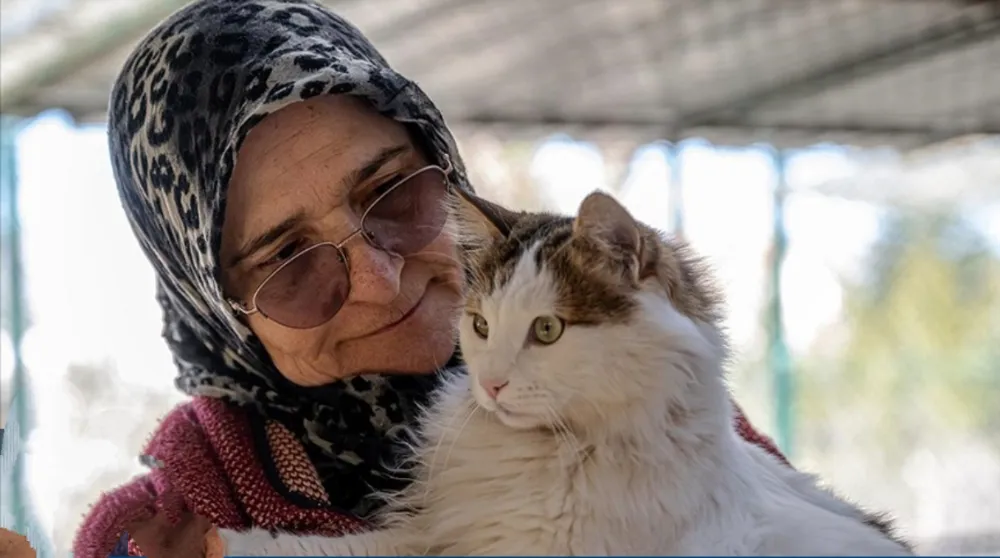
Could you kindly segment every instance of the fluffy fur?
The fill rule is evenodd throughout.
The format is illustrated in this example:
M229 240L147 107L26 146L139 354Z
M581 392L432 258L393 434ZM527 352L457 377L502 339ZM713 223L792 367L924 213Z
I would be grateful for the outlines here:
M468 292L466 312L460 322L460 342L469 373L448 379L424 418L412 455L417 481L394 498L382 529L341 538L223 532L229 555L738 555L907 555L910 549L881 530L866 513L819 487L813 477L793 470L736 435L723 370L727 352L721 325L721 303L703 268L684 245L635 222L613 198L596 192L584 201L576 218L513 212L465 195L456 209L466 235Z

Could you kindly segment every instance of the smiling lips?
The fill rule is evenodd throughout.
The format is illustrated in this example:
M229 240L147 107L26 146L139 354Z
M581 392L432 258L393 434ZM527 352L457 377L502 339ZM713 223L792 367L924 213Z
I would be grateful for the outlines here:
M416 303L397 320L380 328L369 334L365 337L368 337L386 332L391 330L404 322L414 314L422 305L426 296L426 291Z

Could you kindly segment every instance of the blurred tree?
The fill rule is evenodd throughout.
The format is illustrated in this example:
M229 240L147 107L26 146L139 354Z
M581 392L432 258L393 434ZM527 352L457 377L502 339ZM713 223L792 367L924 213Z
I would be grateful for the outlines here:
M139 456L158 423L178 402L178 396L167 389L158 390L140 386L123 384L115 362L109 359L92 363L75 362L70 364L66 377L66 388L75 394L75 407L71 412L70 427L74 436L108 452L105 463L93 470L88 483L65 488L62 504L55 519L54 543L58 549L68 551L79 522L103 491L121 484L136 473Z
M543 198L530 174L530 168L536 145L535 141L502 141L496 136L487 132L476 132L459 137L470 179L478 194L499 203L518 209L541 209Z
M957 211L941 207L938 212L895 211L886 221L880 238L871 249L866 273L860 281L844 283L844 320L829 337L845 339L835 357L813 356L797 364L797 408L803 440L821 454L838 440L879 454L891 470L897 470L916 447L927 447L934 438L975 437L1000 450L1000 317L1000 259L980 233L967 223Z

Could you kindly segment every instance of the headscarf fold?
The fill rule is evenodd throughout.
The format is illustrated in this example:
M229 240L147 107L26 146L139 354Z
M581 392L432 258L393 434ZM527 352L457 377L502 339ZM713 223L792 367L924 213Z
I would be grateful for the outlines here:
M398 481L384 468L394 427L410 422L435 381L433 376L366 375L314 389L297 388L280 375L259 341L225 302L219 280L219 254L227 188L241 144L252 128L266 116L286 106L317 95L346 94L361 98L382 114L408 126L430 158L443 166L447 155L455 171L450 178L457 187L469 188L464 167L454 140L437 108L417 85L394 71L358 29L317 3L307 0L199 0L178 11L143 38L126 62L113 87L109 113L109 145L118 190L132 228L157 274L157 298L163 310L165 337L178 369L176 384L184 393L225 399L283 423L302 439L335 506L366 516L373 508L370 489L392 489Z

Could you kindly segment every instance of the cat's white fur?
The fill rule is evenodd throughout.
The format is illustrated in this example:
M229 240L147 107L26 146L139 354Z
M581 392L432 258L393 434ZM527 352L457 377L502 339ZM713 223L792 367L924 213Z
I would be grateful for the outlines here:
M491 326L487 341L476 335L468 315L460 323L461 344L470 375L453 377L439 395L422 427L425 444L415 449L420 479L400 499L400 503L421 506L419 514L397 516L386 529L338 538L250 532L222 531L228 555L649 555L907 555L907 549L866 524L861 511L817 486L814 479L789 467L738 436L733 429L733 411L723 377L724 343L714 326L696 323L675 310L657 281L648 281L637 297L639 307L630 323L566 328L562 338L550 346L524 343L534 318L553 313L557 290L547 269L536 269L535 259L528 250L509 282L482 302L481 312ZM495 401L486 396L479 379L510 381Z

